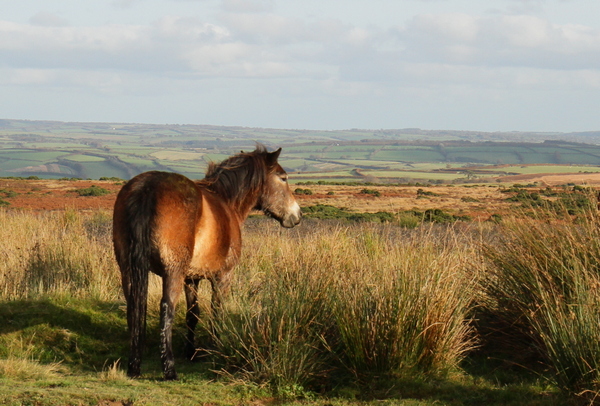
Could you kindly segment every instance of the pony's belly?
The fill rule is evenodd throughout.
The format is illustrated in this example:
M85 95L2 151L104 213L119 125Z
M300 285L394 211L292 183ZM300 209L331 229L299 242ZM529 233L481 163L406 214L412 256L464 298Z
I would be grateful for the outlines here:
M235 252L236 250L230 248L225 256L220 254L218 249L210 250L212 249L195 250L190 266L189 276L201 278L209 278L222 272L230 270L237 262L240 254Z

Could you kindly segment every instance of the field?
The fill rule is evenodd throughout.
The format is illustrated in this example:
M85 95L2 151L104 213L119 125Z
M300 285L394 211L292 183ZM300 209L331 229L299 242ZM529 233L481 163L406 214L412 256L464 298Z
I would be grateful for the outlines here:
M157 169L180 172L192 178L202 178L208 162L218 161L241 150L250 150L259 142L271 147L284 147L281 164L298 181L316 181L320 180L370 182L395 184L412 182L454 184L477 182L505 182L504 178L526 173L538 175L600 173L600 133L549 134L545 133L484 133L449 131L425 131L416 129L319 131L183 125L154 125L111 123L73 123L9 120L0 120L0 177L24 177L35 176L46 179L115 177L128 179L140 172Z

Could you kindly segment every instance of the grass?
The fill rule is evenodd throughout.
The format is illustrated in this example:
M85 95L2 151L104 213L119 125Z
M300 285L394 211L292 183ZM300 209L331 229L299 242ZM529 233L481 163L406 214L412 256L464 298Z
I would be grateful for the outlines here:
M599 217L595 208L579 212L575 225L564 222L570 217L566 206L562 213L545 213L543 221L533 218L503 222L504 231L497 242L485 244L485 254L491 265L484 285L487 293L485 309L496 322L496 329L513 337L508 341L511 351L520 354L528 354L548 366L552 376L558 387L566 393L593 401L600 393L600 345L598 341L600 334L600 292L600 271Z
M519 223L505 218L501 224L424 224L414 229L370 223L353 224L307 220L298 228L286 231L270 220L250 219L244 231L245 246L223 317L216 321L218 336L199 362L191 364L182 359L185 336L183 302L179 307L174 338L180 382L162 382L158 353L158 303L161 291L159 278L151 278L147 349L143 366L144 379L129 380L121 370L127 351L127 330L118 274L112 255L109 213L97 212L87 215L76 212L34 214L0 209L0 257L0 391L4 404L97 404L106 400L137 404L225 404L396 405L562 405L577 399L591 400L597 392L597 299L600 220L589 210L575 218L566 214L548 226L548 216ZM208 284L203 284L201 299L203 312L198 345L203 349L209 337L207 311L210 306ZM525 369L515 367L514 354L533 354L531 359L519 358ZM507 325L519 334L501 336Z

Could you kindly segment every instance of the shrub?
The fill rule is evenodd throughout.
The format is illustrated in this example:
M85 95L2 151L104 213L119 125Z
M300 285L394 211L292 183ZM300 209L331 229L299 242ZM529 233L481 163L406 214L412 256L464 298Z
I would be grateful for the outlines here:
M396 221L396 216L392 213L388 212L366 213L359 213L351 212L344 208L339 208L329 205L318 204L313 206L302 207L302 210L305 216L309 218L324 219L336 219L357 222L366 222L387 223Z
M87 188L77 189L74 191L80 196L101 196L106 195L111 193L111 191L101 187L94 185L91 186Z
M363 194L371 195L377 197L378 197L382 194L378 191L373 189L362 189L360 193Z
M439 194L437 194L431 191L425 191L424 189L420 188L418 188L416 194L417 192L417 196L439 196Z
M308 189L296 188L298 189L295 189L294 193L300 195L311 195L313 194L312 190Z
M100 177L99 180L104 181L122 182L124 181L124 180L118 177Z

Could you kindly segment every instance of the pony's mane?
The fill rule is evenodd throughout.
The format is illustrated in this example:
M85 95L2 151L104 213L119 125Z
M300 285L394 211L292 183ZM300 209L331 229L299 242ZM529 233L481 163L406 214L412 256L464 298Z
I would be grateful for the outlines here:
M255 151L249 152L244 152L230 157L219 163L210 162L204 179L197 183L216 193L231 202L240 203L249 195L261 189L265 182L268 171L269 170L266 159L268 152L265 146L258 144Z

